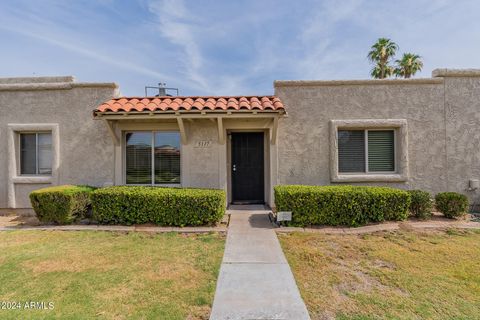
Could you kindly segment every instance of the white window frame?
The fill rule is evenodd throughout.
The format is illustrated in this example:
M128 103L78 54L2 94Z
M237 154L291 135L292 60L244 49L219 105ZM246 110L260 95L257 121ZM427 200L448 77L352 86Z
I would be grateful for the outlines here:
M22 132L18 132L17 134L18 142L17 142L20 149L21 145L21 135L26 134L35 134L35 141L36 145L35 152L35 169L36 173L30 174L25 174L21 172L21 165L18 165L18 175L23 177L38 176L51 176L52 174L53 173L47 174L40 174L39 171L39 160L38 153L39 155L38 135L41 134L45 134L49 133L52 134L52 132L50 131L26 131ZM18 161L20 164L21 160L21 150L19 149L18 157ZM53 148L53 134L52 136L52 150Z
M123 150L122 154L123 162L122 169L123 175L122 184L128 186L148 186L171 187L182 187L183 175L182 159L183 155L183 145L181 142L181 136L180 131L176 130L128 130L126 131L122 131L122 138ZM151 178L152 183L148 184L127 184L126 179L126 150L127 146L126 139L126 135L129 133L134 133L136 132L147 132L151 133L152 138L151 143L151 163L152 167ZM160 184L155 184L154 157L154 146L155 138L155 133L178 133L180 136L180 183Z
M408 150L407 121L404 119L363 119L361 120L331 120L330 125L330 137L331 141L330 154L331 182L402 182L408 180ZM338 130L363 130L365 135L365 172L341 173L338 170L339 165L338 160ZM390 172L370 172L368 168L368 131L374 131L377 130L394 130L394 160L395 170Z
M60 149L59 126L57 123L44 123L22 124L7 124L8 138L8 185L7 190L8 208L16 208L15 185L18 184L58 184L58 173L60 158ZM19 133L31 133L33 132L51 132L52 136L52 173L49 175L20 175L20 154Z

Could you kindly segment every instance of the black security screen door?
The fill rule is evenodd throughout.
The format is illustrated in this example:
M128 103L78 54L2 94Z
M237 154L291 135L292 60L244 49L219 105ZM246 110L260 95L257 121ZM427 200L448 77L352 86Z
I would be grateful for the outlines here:
M249 132L247 133L232 133L232 201L235 203L264 203L264 133L260 132Z

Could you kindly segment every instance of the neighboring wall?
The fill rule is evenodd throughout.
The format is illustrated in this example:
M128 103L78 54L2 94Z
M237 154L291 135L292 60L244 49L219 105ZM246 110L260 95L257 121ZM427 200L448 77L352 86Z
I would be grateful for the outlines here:
M447 139L446 143L447 149L447 169L448 174L447 181L449 190L461 192L468 188L468 179L480 179L480 70L456 70L440 69L433 72L433 76L442 76L445 80L445 110ZM479 192L467 192L466 194L478 196ZM476 201L480 200L478 197L472 197Z
M330 165L330 146L332 142L329 130L331 120L388 119L406 119L408 136L408 160L409 178L404 182L348 183L352 184L365 184L386 185L403 188L420 188L434 193L450 190L464 193L475 199L479 191L467 191L469 179L480 179L480 87L480 71L436 70L433 79L386 80L318 81L275 81L275 93L286 105L288 117L281 121L278 134L278 184L301 184L324 185L331 184Z
M92 111L98 104L118 95L118 86L113 83L75 83L73 77L34 77L30 78L6 78L0 79L0 208L7 208L9 201L17 208L29 208L28 194L32 190L54 184L87 184L100 186L106 183L113 183L113 171L114 151L112 142L105 125L102 121L93 121ZM9 127L13 124L58 124L59 148L59 165L57 174L51 183L35 183L17 180L9 178L9 158L13 155L8 153Z

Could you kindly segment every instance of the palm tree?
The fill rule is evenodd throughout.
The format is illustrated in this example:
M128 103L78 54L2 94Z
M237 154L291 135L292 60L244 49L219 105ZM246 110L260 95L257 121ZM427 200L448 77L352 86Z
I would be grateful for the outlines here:
M409 78L422 69L423 63L420 56L415 54L409 53L404 53L401 59L395 61L396 65L395 70L394 68L394 73L396 77L400 77Z
M390 61L395 54L398 49L398 45L389 39L385 38L379 38L375 44L371 47L371 51L368 53L368 58L371 62L375 63L375 65L371 72L371 77L378 79L383 79L393 74L393 68L389 64Z
M394 72L394 68L393 67L388 65L382 67L378 62L371 70L371 76L376 79L384 79L391 76Z

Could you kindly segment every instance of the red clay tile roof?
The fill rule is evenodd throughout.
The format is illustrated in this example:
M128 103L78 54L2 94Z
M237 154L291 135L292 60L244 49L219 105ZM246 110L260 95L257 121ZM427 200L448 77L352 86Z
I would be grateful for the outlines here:
M102 112L155 112L162 111L166 112L187 111L278 111L285 112L284 106L280 99L274 96L254 96L202 97L176 97L164 96L162 97L125 97L112 99L98 106L93 113Z

